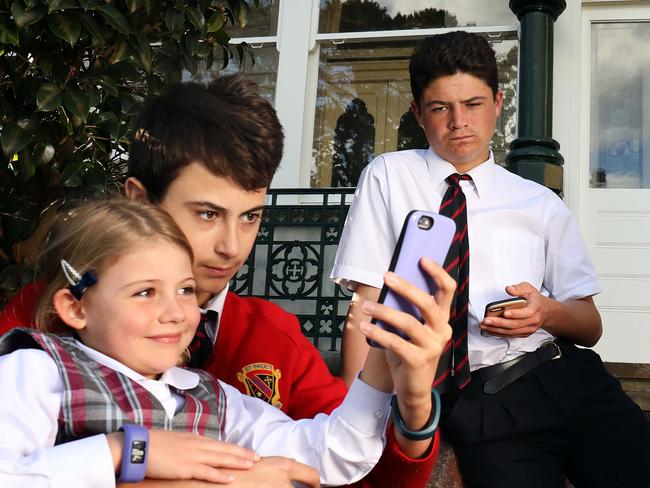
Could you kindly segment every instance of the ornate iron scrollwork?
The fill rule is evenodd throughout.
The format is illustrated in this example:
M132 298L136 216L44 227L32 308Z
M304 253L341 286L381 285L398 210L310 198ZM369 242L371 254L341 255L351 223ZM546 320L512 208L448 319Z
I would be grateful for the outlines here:
M311 339L318 348L324 351L339 351L346 312L351 295L348 289L343 289L329 280L330 270L353 193L355 188L337 188L333 189L299 189L295 190L273 189L268 191L267 204L255 245L246 263L232 281L230 289L239 295L262 297L278 304L298 317L304 334Z

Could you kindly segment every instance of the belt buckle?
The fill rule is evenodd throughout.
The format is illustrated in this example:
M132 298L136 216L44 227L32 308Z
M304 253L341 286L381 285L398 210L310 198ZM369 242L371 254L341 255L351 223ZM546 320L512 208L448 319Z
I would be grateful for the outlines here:
M550 360L556 360L561 358L562 356L562 352L558 344L553 341L548 341L550 342L544 343L542 347L546 346L548 344L552 344L557 350L557 354L550 358Z

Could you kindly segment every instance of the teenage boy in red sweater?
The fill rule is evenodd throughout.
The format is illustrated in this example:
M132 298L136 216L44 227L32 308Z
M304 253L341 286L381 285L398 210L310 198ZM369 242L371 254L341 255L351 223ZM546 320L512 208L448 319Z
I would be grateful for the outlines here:
M181 84L151 101L142 113L132 139L125 192L129 198L147 200L159 205L171 215L186 235L194 251L194 272L197 282L199 305L218 314L204 333L215 343L213 353L219 360L201 365L208 371L247 394L256 396L283 410L294 419L309 418L321 412L328 413L340 404L346 392L345 383L330 374L318 351L302 334L296 317L267 301L255 298L242 298L228 291L228 284L244 263L252 248L259 228L267 190L282 156L283 144L282 128L271 105L258 94L254 84L237 76L218 78L207 88L193 84ZM438 449L438 434L426 441L411 441L389 424L387 435L388 444L377 467L355 486L364 487L410 487L425 486L434 465ZM12 327L29 323L33 304L40 291L39 284L26 287L0 314L0 334ZM410 418L416 425L413 430L419 430L432 412L432 405L408 405L399 403L400 410L408 423ZM283 480L289 487L291 479L300 479L305 470L291 461L278 460L273 466L263 465L267 481L269 472L283 471ZM254 476L261 467L252 469L243 476ZM260 387L255 384L264 379L273 380Z

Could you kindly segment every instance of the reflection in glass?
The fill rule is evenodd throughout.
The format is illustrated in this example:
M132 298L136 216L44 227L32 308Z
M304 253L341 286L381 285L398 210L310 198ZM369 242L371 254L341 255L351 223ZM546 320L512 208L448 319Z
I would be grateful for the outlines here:
M401 116L397 132L397 150L420 149L427 148L429 145L423 130L419 125L412 111L410 109Z
M320 44L318 91L317 91L311 178L311 187L356 186L360 172L373 156L389 151L428 147L426 140L410 111L411 96L408 65L416 40L407 41L351 42L336 45ZM516 137L516 98L518 43L514 34L502 33L501 39L489 39L497 54L501 88L504 92L504 106L491 142L496 161L503 164L509 143Z
M464 26L495 25L517 25L517 19L510 10L507 1L463 0L320 0L319 33L373 31Z
M638 22L596 23L592 25L591 60L590 161L590 186L598 188L650 188L650 53L647 48L650 42L650 23Z
M250 16L247 24L243 28L235 27L229 24L227 27L227 31L231 38L275 36L277 31L279 4L280 0L259 0L259 5L257 8L252 1L247 3L251 4L250 11Z
M222 60L216 60L209 70L203 68L199 69L191 79L195 81L206 83L210 82L214 77L228 74L239 73L255 82L259 85L259 91L261 95L272 103L274 102L276 80L277 76L278 58L278 52L275 45L252 49L253 59L247 52L244 56L244 62L241 63L237 56L235 46L230 46L236 56L230 60L226 68L222 69Z
M334 153L332 162L333 172L331 186L342 187L356 186L362 169L370 162L373 156L375 135L374 117L369 114L365 102L359 98L354 98L347 106L344 113L337 119L334 136Z

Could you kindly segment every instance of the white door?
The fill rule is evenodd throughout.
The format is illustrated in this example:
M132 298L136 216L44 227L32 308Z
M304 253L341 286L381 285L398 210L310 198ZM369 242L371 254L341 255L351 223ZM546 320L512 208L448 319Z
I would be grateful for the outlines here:
M596 349L608 362L650 363L650 6L629 5L585 7L583 11L582 34L581 162L580 167L579 200L583 231L604 291L594 299L603 319L604 334Z

